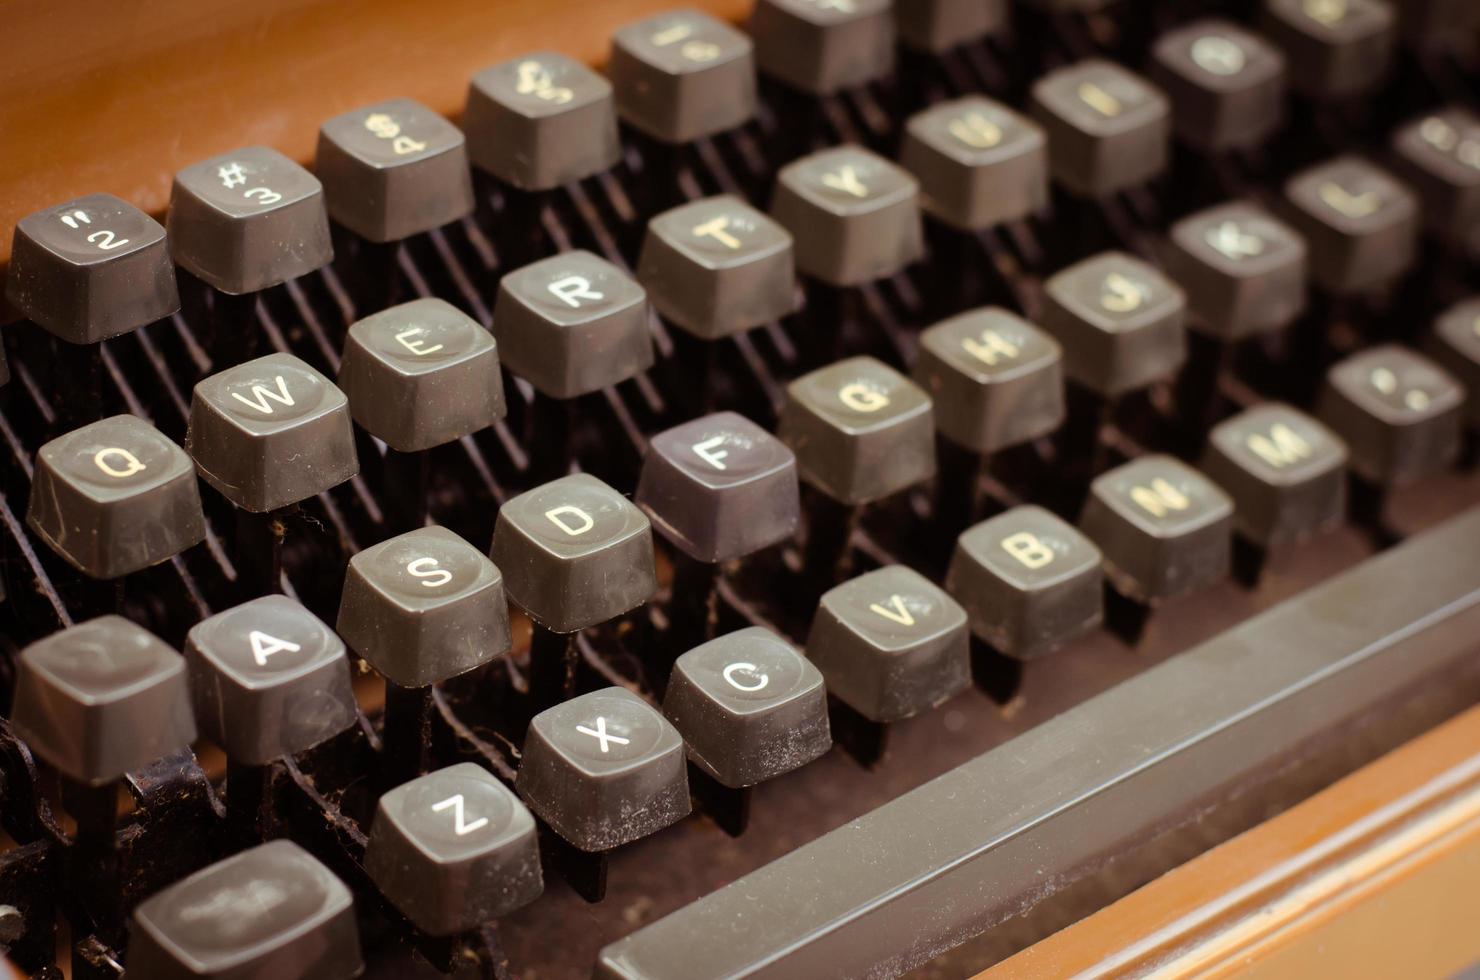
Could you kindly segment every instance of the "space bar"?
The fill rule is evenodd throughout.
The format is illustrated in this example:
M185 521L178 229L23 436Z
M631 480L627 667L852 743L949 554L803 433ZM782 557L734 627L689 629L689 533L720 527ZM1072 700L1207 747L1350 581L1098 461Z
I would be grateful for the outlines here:
M897 975L1034 904L1128 841L1148 838L1174 816L1253 776L1262 777L1305 741L1382 704L1388 697L1480 649L1480 507L1475 508L1180 654L601 950L597 977L681 980L727 977L844 977Z

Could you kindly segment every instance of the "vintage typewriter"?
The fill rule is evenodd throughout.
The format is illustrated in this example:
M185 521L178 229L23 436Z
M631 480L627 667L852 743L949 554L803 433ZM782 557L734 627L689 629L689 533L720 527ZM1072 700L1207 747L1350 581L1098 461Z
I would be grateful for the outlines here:
M0 212L7 268L0 429L3 654L0 658L0 943L16 975L138 978L961 976L994 963L1279 811L1480 700L1480 398L1480 5L1465 0L716 0L678 11L647 0L352 5L270 1L154 8L60 2L0 6Z

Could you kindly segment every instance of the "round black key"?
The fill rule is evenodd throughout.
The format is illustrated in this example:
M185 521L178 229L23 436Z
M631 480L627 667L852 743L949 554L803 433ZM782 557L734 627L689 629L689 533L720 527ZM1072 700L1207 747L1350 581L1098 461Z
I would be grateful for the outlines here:
M399 452L413 452L445 444L491 425L506 414L502 378L496 344L491 333L450 303L427 297L381 311L350 325L337 383L348 400L351 415L360 426Z
M1419 227L1418 201L1410 190L1372 163L1357 157L1347 156L1303 170L1285 185L1289 219L1308 244L1310 276L1319 287L1338 295L1360 294L1382 290L1409 269L1415 259Z
M318 179L277 151L261 146L243 148L187 167L175 176L167 221L170 247L176 263L218 290L232 295L253 292L302 276L331 262L333 254L323 193Z
M696 419L658 434L650 441L635 498L661 534L690 557L705 563L727 562L790 538L799 522L799 493L795 455L783 443L748 419L728 411Z
M1394 164L1400 175L1415 191L1420 202L1426 226L1440 240L1464 251L1473 259L1480 257L1480 115L1461 106L1451 106L1411 121L1393 134Z
M791 314L796 306L795 269L792 235L775 221L734 196L724 195L685 204L651 218L636 273L660 315L699 338L712 340L748 330Z
M645 291L623 271L592 253L577 250L535 262L506 275L500 282L493 327L504 366L529 381L539 392L554 398L574 398L626 380L651 366L654 356L648 323L649 307Z
M1033 115L1047 132L1050 164L1054 178L1072 193L1082 197L1099 198L1145 184L1164 170L1169 156L1170 106L1165 96L1150 82L1113 62L1092 58L1049 73L1032 86Z
M1037 124L997 102L979 95L940 103L909 118L899 163L916 177L920 185L920 207L936 219L960 230L975 231L1023 218L1046 207L1049 198L1047 148L1044 132Z
M680 820L691 811L683 743L673 726L639 697L626 689L613 687L588 693L541 712L531 721L525 741L516 787L530 808L568 842L584 852L603 851L643 837Z
M510 649L510 630L502 577L494 563L452 531L439 527L426 527L384 541L355 555L349 562L336 628L350 646L391 682L403 688L427 687L490 662Z
M894 26L890 0L756 0L747 29L755 41L758 70L791 87L813 95L829 95L882 78L894 69Z
M121 617L107 615L59 631L22 649L18 661L12 724L33 750L71 780L98 787L189 745L196 737L186 686L186 665L180 655L146 630Z
M922 257L923 245L917 182L907 171L861 147L848 145L821 151L792 162L778 173L770 214L793 235L795 242L797 268L804 273L834 286L854 286L891 276Z
M1174 131L1181 141L1203 152L1217 152L1258 146L1284 122L1285 59L1278 49L1262 38L1226 21L1208 18L1161 35L1153 47L1152 78L1167 94L1171 102Z
M935 472L934 428L931 398L912 381L872 357L854 357L812 372L789 384L777 436L794 450L802 478L838 502L851 505L879 500L930 478Z
M1171 457L1156 455L1139 458L1101 475L1094 481L1078 526L1103 552L1106 575L1121 595L1149 604L1207 587L1225 577L1230 566L1233 505L1227 494L1201 474Z
M462 122L467 135L469 155L474 165L515 187L527 191L549 190L600 173L615 165L621 153L611 84L601 75L566 55L545 51L519 56L478 72L471 81Z
M129 970L152 980L241 980L270 977L274 980L348 980L364 971L350 890L319 861L292 841L277 840L227 858L179 881L141 903L134 912L129 949Z
M120 415L93 423L47 443L38 451L26 523L56 552L85 574L98 579L114 579L162 562L203 540L206 530L193 463L184 451L143 420L131 415Z
M990 307L964 313L929 328L920 336L920 346L913 373L914 380L932 399L936 428L951 441L979 453L990 453L1044 436L1058 428L1065 416L1062 351L1057 341L1040 329L1004 309Z
M1346 511L1346 446L1335 434L1314 419L1284 404L1257 405L1217 425L1211 432L1200 468L1231 496L1234 504L1234 529L1244 538L1267 549L1288 544L1341 522Z
M315 171L322 184L329 216L365 239L375 242L396 241L437 228L472 213L474 201L464 137L455 125L411 99L396 99L357 109L324 122L319 132Z
M522 802L488 771L472 763L460 763L419 777L380 796L366 849L365 869L384 895L422 931L435 936L453 935L478 927L534 900L544 891L535 822Z
M192 702L204 736L222 748L231 760L257 766L307 750L349 727L357 717L344 641L296 600L275 594L250 601L203 620L189 631L184 652L190 669Z
M180 307L175 274L163 227L133 205L109 194L92 194L29 215L18 222L14 231L6 297L17 311L61 339L74 344L87 344L125 333L175 313Z
M1103 576L1100 551L1078 530L1038 506L1020 506L965 530L959 537L946 579L946 588L967 611L973 632L998 652L1020 660L1034 659L1057 649L1096 626L1102 619Z
M1008 16L1006 0L904 0L893 4L896 29L901 44L920 51L939 54L983 38L1006 27Z
M870 721L884 723L906 718L944 702L970 684L967 616L960 606L944 591L907 566L884 567L846 582L824 593L812 623L806 646L807 656L823 674L830 692Z
M648 518L624 496L589 474L577 473L538 487L507 501L499 510L490 555L507 576L508 595L536 621L555 633L568 633L612 619L646 602L657 589L651 528Z
M1166 259L1170 275L1186 292L1190 327L1231 341L1286 327L1304 310L1306 298L1306 246L1298 233L1253 204L1234 202L1201 211L1179 221L1171 230L1172 247Z
M318 371L291 354L277 353L242 364L199 381L194 390L185 447L201 476L238 507L260 514L294 503L343 483L359 472L347 402L343 393Z
M679 144L708 137L744 124L754 116L756 107L756 82L751 40L747 35L706 14L691 10L666 12L626 26L615 32L608 69L614 88L618 113L624 121L662 143Z
M676 662L664 697L663 712L684 737L690 761L724 785L733 788L748 787L795 769L824 754L831 745L825 691L821 672L783 639L765 628L751 627L716 638L681 655Z
M1288 61L1291 88L1312 99L1345 99L1368 92L1381 82L1390 66L1397 33L1394 7L1385 0L1263 0L1262 32L1283 49Z
M1327 374L1327 382L1318 402L1318 416L1344 440L1349 450L1352 471L1379 486L1401 486L1433 474L1448 466L1459 452L1461 412L1466 393L1460 383L1426 357L1396 345L1386 345L1357 353L1333 366Z
M1107 399L1144 387L1174 375L1186 358L1185 296L1179 287L1147 263L1122 253L1109 251L1080 262L1054 275L1047 281L1043 326L1063 345L1065 376Z

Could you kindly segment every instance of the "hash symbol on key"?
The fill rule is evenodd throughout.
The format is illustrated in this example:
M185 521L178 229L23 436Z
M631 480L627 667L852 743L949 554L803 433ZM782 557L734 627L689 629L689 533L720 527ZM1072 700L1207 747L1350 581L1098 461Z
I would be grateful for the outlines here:
M619 745L630 745L630 739L608 733L604 716L598 716L596 720L596 728L592 729L582 725L576 725L576 731L597 738L600 743L600 752L609 753L609 742L615 743Z

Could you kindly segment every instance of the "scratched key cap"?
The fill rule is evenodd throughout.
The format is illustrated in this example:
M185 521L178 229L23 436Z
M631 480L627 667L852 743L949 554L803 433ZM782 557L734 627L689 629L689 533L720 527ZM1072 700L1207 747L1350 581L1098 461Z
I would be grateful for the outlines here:
M499 510L490 554L507 579L509 597L541 624L556 633L568 633L612 619L646 602L657 590L651 529L648 518L624 496L589 474L577 473L537 487L506 502Z
M189 631L185 647L194 713L204 737L222 748L229 759L258 766L307 750L353 725L357 715L344 643L330 628L295 600L280 594L251 600L203 620Z
M1331 367L1316 412L1349 446L1352 471L1381 487L1408 484L1445 468L1458 454L1461 416L1465 393L1460 383L1424 356L1393 344L1363 350Z
M1163 34L1154 44L1151 77L1170 99L1174 132L1182 142L1200 151L1215 152L1257 147L1284 122L1285 60L1283 54L1266 40L1227 21L1208 18Z
M892 565L864 574L834 587L822 596L807 637L806 654L826 679L828 691L869 720L884 723L910 717L944 702L970 684L967 616L957 602L927 579L906 566Z
M396 241L445 225L472 213L474 201L464 136L451 122L411 99L395 99L355 110L327 121L320 129L314 171L323 184L328 213L335 221L374 243Z
M795 89L813 95L826 96L880 79L894 70L894 28L890 0L756 0L747 29L754 40L756 63L761 72Z
M861 147L849 145L825 150L792 162L778 173L770 214L794 236L798 270L834 286L854 286L893 275L923 256L923 243L916 179L905 170Z
M1480 115L1459 106L1453 106L1418 118L1398 130L1393 136L1394 162L1400 176L1417 193L1427 228L1442 241L1468 250L1471 256L1480 256Z
M801 767L827 752L831 741L823 677L816 666L800 655L785 639L762 627L749 627L717 638L687 652L676 660L663 702L663 713L684 738L689 760L725 786L736 788L751 786Z
M162 226L134 206L109 194L92 194L28 215L16 224L5 297L18 312L61 339L74 344L87 344L125 333L175 313L180 307L174 268Z
M872 357L853 357L814 371L789 384L777 434L796 454L801 478L840 503L851 505L876 501L928 479L935 474L934 424L930 397L915 383Z
M572 398L627 380L652 365L654 356L648 322L649 308L645 290L617 267L591 253L578 250L553 256L518 269L501 279L493 326L503 365L530 382L538 391L555 398Z
M901 43L918 51L939 54L986 37L1001 30L1007 23L1007 0L904 0L893 4L896 30Z
M543 890L536 825L526 806L490 772L474 763L460 763L423 775L380 796L365 853L365 869L382 893L419 929L432 936L448 936L474 929L537 899Z
M1410 190L1381 169L1362 158L1347 156L1302 171L1285 184L1291 224L1307 241L1311 279L1319 286L1335 294L1364 293L1384 288L1409 268L1415 259L1419 226L1418 201Z
M612 86L606 79L578 61L556 52L542 51L510 59L479 72L471 79L462 123L467 137L469 157L475 166L526 192L548 190L584 179L613 167L621 154Z
M483 665L507 652L511 644L508 612L501 572L486 556L450 530L436 526L421 528L374 545L349 560L336 628L350 647L393 683L404 688L426 687Z
M1160 174L1167 164L1171 123L1169 102L1159 90L1145 79L1112 62L1092 58L1051 72L1034 84L1032 91L1034 117L1047 131L1050 165L1054 178L1076 196L1098 198L1144 184Z
M175 175L167 219L168 239L175 263L220 291L233 295L254 292L298 277L327 265L334 258L322 186L316 177L275 150L258 146L244 148L189 166Z
M1203 475L1169 456L1143 456L1101 475L1092 483L1090 496L1079 521L1080 528L1102 551L1107 578L1122 595L1150 604L1203 588L1225 577L1230 565L1233 504L1227 494Z
M584 852L604 851L649 835L682 819L691 811L683 740L675 728L658 712L626 688L612 687L590 692L539 713L531 722L525 739L516 786L529 808L565 840Z
M202 478L239 507L254 513L265 513L328 490L354 477L359 471L346 397L326 377L292 354L276 353L239 365L209 377L195 385L185 446Z
M979 453L990 453L1044 436L1058 428L1065 412L1061 346L1050 335L1005 309L989 307L962 313L923 331L912 378L932 398L936 428L952 442Z
M643 461L635 502L648 514L659 533L690 557L702 562L719 563L743 557L793 536L799 520L799 496L796 457L786 445L751 421L733 412L720 412L687 422L654 436Z
M506 409L498 354L492 333L452 305L437 298L424 298L383 310L352 324L347 334L338 381L356 423L397 451L412 452L438 446L485 428L504 416Z
M1120 252L1106 252L1082 261L1048 279L1042 325L1063 347L1065 376L1108 399L1173 376L1186 358L1185 316L1186 298L1180 287L1145 262Z
M89 620L56 632L22 649L17 662L12 723L31 749L64 775L83 784L100 786L189 745L196 736L186 683L186 664L179 654L149 632L120 616L109 615Z
M1338 524L1345 515L1347 446L1322 423L1285 404L1258 404L1212 428L1200 469L1230 496L1234 505L1234 529L1241 537L1267 549L1286 545Z
M918 179L920 187L920 206L931 216L959 230L978 230L1025 217L1046 207L1049 197L1046 135L1037 124L997 102L977 95L938 104L909 118L899 163Z
M756 83L751 38L729 25L695 9L665 12L617 30L607 68L614 87L618 113L624 121L662 143L680 144L714 135L747 123L756 110Z
M1288 63L1291 88L1312 99L1339 99L1360 95L1376 87L1389 70L1396 37L1396 16L1392 6L1384 0L1263 0L1262 32L1284 50Z
M1103 580L1100 551L1080 532L1041 507L1022 505L967 529L959 536L945 582L946 590L965 608L973 633L1001 654L1020 660L1030 660L1056 650L1100 624L1102 616Z
M157 564L202 541L206 530L193 464L184 451L146 422L132 415L118 415L83 427L44 444L37 455L27 518L28 525L54 550L79 570L93 578L112 579Z
M797 300L792 235L781 225L735 196L721 195L686 204L653 217L649 222L636 274L661 316L699 338L715 340L775 321L795 311Z
M155 980L349 980L363 971L351 892L331 871L298 845L288 840L276 840L234 855L178 881L141 903L133 914L128 960L129 973Z
M1176 223L1171 230L1172 247L1165 256L1168 273L1186 292L1190 328L1230 341L1286 327L1304 310L1306 299L1306 248L1303 239L1292 229L1257 206L1246 202L1233 202L1200 211Z
M1436 320L1428 349L1434 360L1462 384L1466 392L1466 417L1471 428L1480 428L1480 297L1471 297L1455 304L1443 312Z

